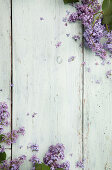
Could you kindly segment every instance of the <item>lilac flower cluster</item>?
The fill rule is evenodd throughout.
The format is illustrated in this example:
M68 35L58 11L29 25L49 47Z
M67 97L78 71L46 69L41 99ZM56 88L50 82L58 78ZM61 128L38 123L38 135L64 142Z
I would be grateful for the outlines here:
M24 127L19 128L19 130L12 130L12 131L7 133L3 133L4 129L4 127L8 125L9 124L8 120L7 120L10 115L8 111L8 107L6 103L4 102L0 102L0 134L1 134L3 135L2 140L4 142L9 145L12 143L15 143L16 142L18 137L20 134L23 135L24 135L25 131Z
M29 148L33 151L37 151L38 153L39 149L39 145L35 144L32 144L27 147L28 148Z
M76 168L84 168L84 160L80 161L77 161L76 164Z
M1 103L3 102L0 102L0 135L4 130L4 126L7 126L9 124L8 120L7 120L9 116L8 107L6 103L5 102Z
M77 12L71 14L69 17L68 21L71 22L76 22L77 20L81 21L84 27L84 32L85 46L87 46L93 50L91 51L94 51L96 55L101 57L102 59L106 59L106 53L107 49L111 54L112 52L112 31L107 30L105 25L102 24L102 15L101 6L98 2L98 0L82 0L80 5L80 3L77 3L75 6ZM103 43L102 40L104 37L105 39L105 41Z
M35 169L35 165L36 163L41 164L41 162L39 158L38 159L36 155L33 155L30 159L29 161L32 162L33 166L33 169Z
M65 148L63 144L56 144L55 146L53 145L50 146L48 151L45 155L43 159L44 163L49 166L50 166L51 170L55 170L57 168L63 168L65 170L69 170L70 166L69 162L65 162L61 164L59 164L60 161L64 159L64 152Z
M20 128L18 129L20 130L12 130L11 132L5 133L3 135L2 141L8 145L10 145L12 143L16 143L17 140L20 134L23 135L24 135L25 131L24 127Z
M5 161L1 164L0 165L0 169L4 169L5 170L5 169L8 170L19 170L19 167L23 164L26 159L26 156L24 155L21 156L8 162L7 160Z
M18 135L24 135L25 131L24 127L19 128L19 130L12 130L12 131L7 133L3 133L4 129L5 126L9 125L8 118L10 115L8 111L8 107L6 103L4 102L0 102L0 133L2 142L3 142L9 145L12 143L15 143L16 142L18 137L20 136ZM6 160L1 163L3 164L0 164L0 169L5 169L10 170L8 169L14 170L18 170L19 168L26 158L26 156L22 155L24 156L20 156L19 158L12 160L9 162ZM6 152L5 151L5 150L4 146L0 146L0 153Z

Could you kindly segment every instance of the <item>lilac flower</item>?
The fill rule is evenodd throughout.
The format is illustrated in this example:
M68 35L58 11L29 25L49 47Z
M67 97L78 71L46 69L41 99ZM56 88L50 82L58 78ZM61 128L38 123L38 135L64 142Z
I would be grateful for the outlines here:
M100 84L100 81L98 80L96 80L96 84Z
M29 161L32 162L32 163L34 167L36 163L41 164L41 162L39 158L38 159L36 155L33 155L30 159Z
M40 17L40 20L43 21L45 19L42 17Z
M70 11L66 10L67 15L71 14L70 13Z
M48 151L45 155L43 159L44 163L48 165L48 167L49 165L51 169L54 170L57 168L62 168L62 167L66 169L64 170L69 170L70 165L68 164L70 163L66 162L61 164L59 164L60 161L64 159L64 152L65 148L63 144L56 144L55 146L53 145L50 146Z
M33 113L32 118L33 118L39 113Z
M84 168L84 160L80 161L77 161L76 164L76 168Z
M84 36L83 34L85 41L85 46L88 46L96 55L101 57L104 61L106 59L107 55L106 56L106 51L110 51L108 52L112 53L112 31L107 31L105 25L102 24L102 12L98 12L101 10L101 6L98 2L98 0L81 0L81 4L79 3L75 5L76 11L69 16L68 21L71 22L81 21L84 27ZM102 38L104 38L106 39L105 42L101 42ZM76 39L78 38L74 37L75 40L78 40Z
M69 170L70 168L70 163L68 161L63 163L60 165L60 169L61 168L65 170Z
M0 146L0 153L3 153L5 150L4 146Z
M9 116L8 107L6 103L5 102L1 103L3 102L0 102L0 133L4 132L3 131L3 126L7 126L8 124L8 120L7 120Z
M12 87L14 87L14 84L9 85Z
M29 148L33 151L37 151L38 153L39 149L39 145L35 144L31 144L26 148Z
M86 62L82 62L82 65L86 65Z
M67 37L71 36L69 35L71 34L66 34Z
M62 42L57 42L56 46L55 44L56 48L57 48L61 46Z
M110 77L112 74L112 70L110 70L106 72L106 77L109 78L110 78Z
M68 62L74 61L75 57L76 56L71 56L68 60Z
M23 164L26 159L26 156L24 155L21 156L8 162L7 160L5 161L1 164L0 163L0 167L1 169L14 170L19 170L20 166Z
M110 65L112 63L109 61L107 61L107 64Z
M65 22L67 21L67 17L63 17L62 21Z
M72 38L76 41L81 38L79 37L81 36L76 35L75 34Z
M86 69L88 70L86 71L91 72L91 69L89 68Z
M0 125L0 135L4 130L4 129L3 125Z
M25 133L25 129L26 128L23 127L19 128L20 129L16 132L22 135L26 134Z
M20 128L19 130L13 130L10 132L2 134L4 135L2 141L6 143L8 145L10 145L12 143L16 143L17 140L19 136L19 134L24 135L24 128Z

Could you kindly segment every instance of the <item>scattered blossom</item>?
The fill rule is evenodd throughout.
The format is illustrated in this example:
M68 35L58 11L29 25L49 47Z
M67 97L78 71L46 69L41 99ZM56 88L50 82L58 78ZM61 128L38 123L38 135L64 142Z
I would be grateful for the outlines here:
M61 46L62 42L57 42L56 46L55 44L56 48L57 48Z
M40 20L43 21L45 19L42 17L40 17Z
M75 34L72 38L76 41L80 39L80 36L76 35Z
M37 151L38 153L39 149L39 145L35 144L31 144L28 146L26 147L29 148L33 151Z
M106 77L109 78L110 78L112 74L112 70L110 70L106 72Z
M33 118L39 113L34 112L32 116L32 118Z
M76 168L84 168L84 160L80 161L77 161L76 164Z
M71 56L68 60L68 62L74 61L75 57L76 56Z

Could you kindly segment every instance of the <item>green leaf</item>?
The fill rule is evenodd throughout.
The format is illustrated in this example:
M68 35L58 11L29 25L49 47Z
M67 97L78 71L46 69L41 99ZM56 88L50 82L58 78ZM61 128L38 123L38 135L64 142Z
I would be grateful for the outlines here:
M41 164L36 164L35 166L35 170L50 170L50 167L46 165L43 163Z
M66 5L68 3L79 2L79 0L63 0Z
M103 22L104 24L108 24L111 30L112 28L112 0L104 0L102 5L103 15Z
M0 163L2 163L2 161L6 160L6 153L4 152L2 153L1 151L0 156Z
M2 140L4 136L2 133L0 136L0 143L3 142Z

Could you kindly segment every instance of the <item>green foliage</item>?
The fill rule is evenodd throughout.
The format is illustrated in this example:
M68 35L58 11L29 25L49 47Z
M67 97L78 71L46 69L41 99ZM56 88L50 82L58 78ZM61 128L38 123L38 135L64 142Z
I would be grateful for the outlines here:
M111 30L112 28L112 0L104 0L102 5L103 15L103 22L104 24L108 24Z
M1 143L4 136L2 133L0 136L0 143Z
M40 164L36 163L35 168L35 170L50 170L50 167L44 164L45 163ZM64 170L62 168L58 168L55 170Z
M35 170L50 170L50 167L46 165L43 163L41 164L36 164L35 166Z
M63 0L65 4L69 3L78 2L80 0Z
M2 163L2 161L6 160L6 153L4 152L2 153L1 151L0 156L0 163Z

